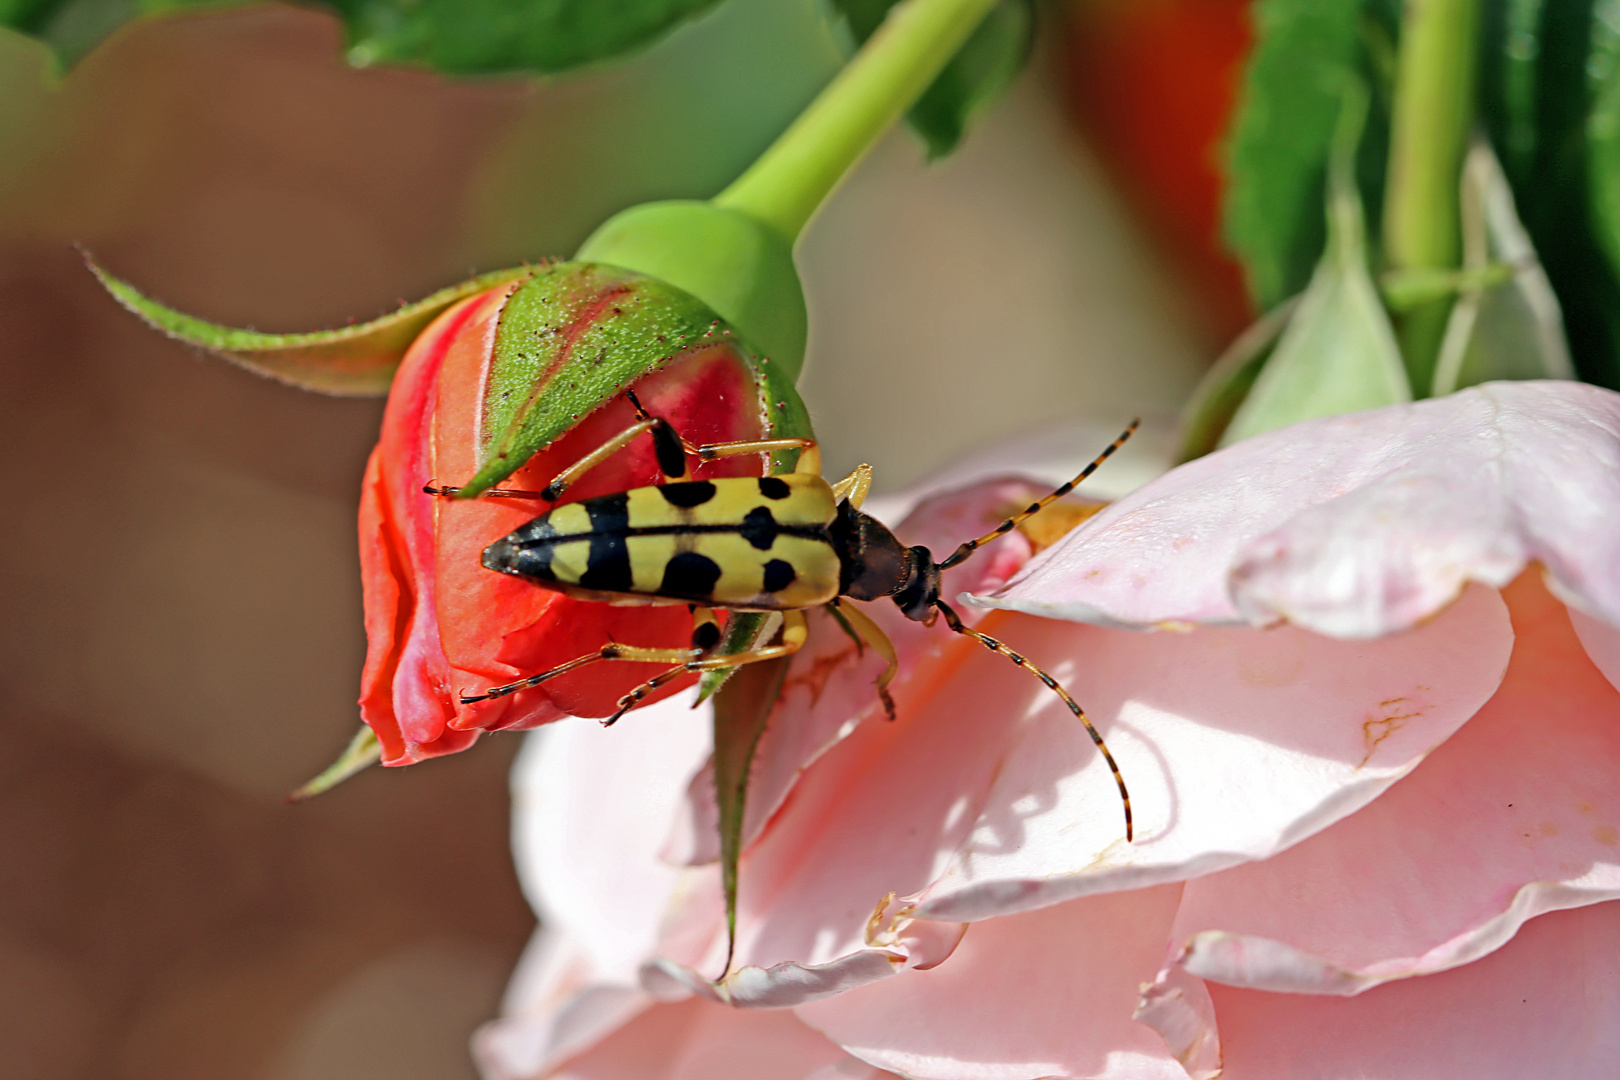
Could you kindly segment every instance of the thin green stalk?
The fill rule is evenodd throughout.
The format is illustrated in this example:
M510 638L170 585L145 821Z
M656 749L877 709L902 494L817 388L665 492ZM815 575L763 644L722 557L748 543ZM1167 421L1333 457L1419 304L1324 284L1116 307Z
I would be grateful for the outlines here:
M792 242L840 180L882 134L919 97L998 0L904 0L893 8L884 23L809 107L743 175L713 200L716 205L749 214Z
M1383 223L1385 255L1391 270L1453 269L1460 264L1460 173L1474 112L1480 0L1406 0L1401 30ZM1427 394L1452 300L1443 298L1408 311L1399 321L1398 334L1415 394Z

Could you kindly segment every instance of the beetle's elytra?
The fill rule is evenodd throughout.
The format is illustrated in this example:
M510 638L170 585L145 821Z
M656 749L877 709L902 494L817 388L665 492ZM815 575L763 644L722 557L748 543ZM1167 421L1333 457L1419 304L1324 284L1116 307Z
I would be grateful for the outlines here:
M978 641L1026 669L1060 697L1083 724L1112 771L1124 806L1126 840L1133 838L1132 812L1124 779L1109 749L1078 703L1052 677L994 638L967 627L940 595L941 574L1074 488L1119 448L1138 427L1134 422L1080 474L985 535L965 542L939 563L924 546L906 547L880 522L860 510L872 473L864 464L835 485L820 477L820 454L813 440L795 438L690 446L665 419L649 416L629 390L639 421L557 476L541 493L492 488L482 496L556 501L580 476L643 434L651 436L665 482L554 507L487 547L482 565L579 598L613 604L689 604L694 610L693 640L687 649L659 649L612 643L541 674L461 698L464 703L510 694L597 661L665 662L673 666L621 698L609 725L659 687L686 673L723 669L790 654L802 646L808 632L803 610L824 605L834 608L840 622L889 662L876 687L891 718L894 706L886 688L898 667L893 647L876 623L842 598L860 601L891 599L908 619L931 624L941 615L950 630ZM715 654L721 640L713 610L780 611L784 619L778 641L743 653ZM784 475L691 481L689 461L794 449L800 452L795 471ZM458 489L429 485L428 494L451 495Z

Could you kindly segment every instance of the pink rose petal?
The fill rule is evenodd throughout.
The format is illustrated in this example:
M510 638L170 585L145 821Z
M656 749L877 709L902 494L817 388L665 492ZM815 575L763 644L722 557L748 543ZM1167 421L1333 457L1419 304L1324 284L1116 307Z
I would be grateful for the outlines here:
M608 1038L553 1070L545 1073L490 1071L491 1080L630 1080L876 1080L884 1074L851 1058L844 1051L788 1013L733 1009L697 998L676 1003L652 1005Z
M1383 982L1466 964L1503 945L1529 919L1548 911L1620 898L1620 696L1587 658L1565 611L1531 571L1507 591L1518 639L1507 675L1498 693L1471 721L1383 797L1331 828L1265 862L1249 864L1189 882L1171 940L1188 943L1181 963L1195 975L1229 984L1283 991L1353 995Z
M968 921L1098 892L1179 880L1275 854L1362 807L1406 773L1473 714L1495 690L1507 661L1511 639L1504 606L1494 592L1477 586L1451 609L1405 635L1372 642L1340 642L1287 626L1268 631L1215 628L1151 635L1018 618L997 632L1050 669L1088 709L1112 747L1130 786L1138 831L1135 844L1124 843L1116 794L1108 771L1066 711L995 655L965 666L939 699L984 711L978 740L959 749L982 758L994 781L978 806L973 830L917 902L920 916ZM990 700L998 695L1014 719L1032 704L1037 710L1021 722L996 721Z
M1168 886L1136 893L1093 897L1040 911L975 923L949 962L935 969L877 983L797 1010L799 1016L863 1060L919 1080L1028 1080L1039 1077L1107 1077L1122 1080L1185 1080L1186 1075L1155 1032L1129 1018L1142 982L1150 978L1159 962L1164 936L1175 909L1180 886Z
M1304 423L1250 439L1174 470L1122 499L1026 567L999 595L974 602L1054 617L1144 628L1168 622L1248 622L1262 626L1282 619L1340 637L1375 637L1415 625L1449 603L1469 581L1505 586L1533 559L1545 565L1557 596L1614 626L1620 619L1620 394L1588 385L1553 381L1486 384L1451 396Z
M1503 949L1455 970L1385 985L1353 998L1271 993L1211 985L1226 1066L1221 1080L1433 1080L1444 1076L1473 1080L1609 1080L1620 1071L1620 903L1612 902L1535 917Z

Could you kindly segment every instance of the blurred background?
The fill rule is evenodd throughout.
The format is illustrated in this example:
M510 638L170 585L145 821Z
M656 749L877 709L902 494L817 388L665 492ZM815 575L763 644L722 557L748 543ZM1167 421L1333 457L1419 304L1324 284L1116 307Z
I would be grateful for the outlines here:
M509 866L505 775L517 737L488 737L470 752L403 770L374 770L303 806L281 798L333 758L352 733L363 642L353 523L360 475L382 403L319 397L255 377L150 332L99 290L71 246L77 242L149 295L203 318L265 330L313 329L366 318L478 271L568 252L604 217L638 200L711 195L743 168L832 74L844 55L816 0L734 0L628 62L545 83L521 79L453 81L415 70L349 68L338 24L326 13L275 4L129 24L58 83L40 46L0 32L0 450L11 493L0 536L5 618L0 629L0 1072L20 1080L464 1080L468 1032L490 1015L533 922ZM1071 417L1171 416L1224 340L1248 318L1237 274L1216 246L1216 145L1248 41L1243 0L1093 0L1046 7L1035 62L952 157L931 166L905 130L883 142L812 225L799 250L813 321L804 389L834 472L866 459L890 491L986 444Z

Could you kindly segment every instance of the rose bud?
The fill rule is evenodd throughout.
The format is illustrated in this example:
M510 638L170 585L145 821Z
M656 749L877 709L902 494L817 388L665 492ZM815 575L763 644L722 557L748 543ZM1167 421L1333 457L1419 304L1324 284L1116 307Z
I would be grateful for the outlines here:
M531 727L568 715L609 716L622 696L667 665L624 662L595 664L509 695L465 704L459 698L548 670L612 641L663 648L683 648L690 641L692 618L685 606L621 606L571 598L482 566L482 550L552 505L534 498L451 498L424 493L425 484L463 486L462 496L492 486L540 492L562 471L635 422L637 412L622 391L631 384L648 413L670 420L690 445L807 431L806 416L791 385L699 301L653 278L591 264L569 263L540 268L528 279L461 302L441 315L411 346L392 386L379 443L368 464L360 511L361 556L369 650L362 678L361 713L380 739L384 763L401 764L466 748L480 731ZM558 501L571 502L659 482L651 439L635 441L569 486ZM691 463L694 479L759 474L767 467L760 455Z

